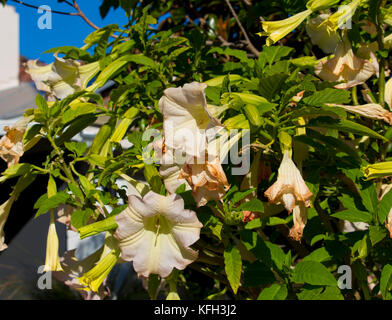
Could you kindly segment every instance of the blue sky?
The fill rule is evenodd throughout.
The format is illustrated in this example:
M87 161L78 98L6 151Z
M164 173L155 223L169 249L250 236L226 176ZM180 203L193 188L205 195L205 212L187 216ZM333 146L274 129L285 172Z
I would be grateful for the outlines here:
M52 54L44 54L42 53L50 48L67 45L81 47L86 36L95 30L78 16L69 16L57 14L52 14L52 30L38 28L37 21L42 14L39 14L36 9L26 7L22 5L9 1L8 4L14 6L19 14L20 22L20 53L30 59L39 59L46 62L52 62L53 58ZM102 27L109 24L116 23L120 25L125 25L128 21L123 10L119 9L110 11L104 20L100 17L99 10L100 0L79 0L77 2L84 13L95 25ZM33 0L24 0L24 2L38 6L42 5L46 5L50 6L52 10L65 11L69 12L75 9L63 3L57 3L57 0L45 0L41 1Z

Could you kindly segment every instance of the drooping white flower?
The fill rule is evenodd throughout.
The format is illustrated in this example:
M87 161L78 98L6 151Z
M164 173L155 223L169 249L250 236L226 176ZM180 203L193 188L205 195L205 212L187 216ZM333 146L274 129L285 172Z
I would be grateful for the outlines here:
M315 74L325 81L336 82L345 81L342 83L335 85L335 88L346 89L363 83L369 79L373 75L377 72L377 69L373 63L366 59L362 59L354 55L351 45L346 35L345 34L342 41L340 41L335 51L333 58L320 61L315 67Z
M279 168L277 181L265 191L265 195L268 199L270 203L278 204L282 204L290 214L297 205L302 204L307 207L310 207L310 202L313 196L312 192L308 188L300 173L299 169L296 166L291 157L291 150L286 149L284 152L283 159Z
M163 115L163 132L165 147L172 149L175 154L179 152L191 157L203 157L207 141L209 137L213 137L222 127L219 121L211 115L208 109L204 90L208 85L196 82L193 82L178 88L169 88L164 91L164 94L159 101L159 108Z
M99 259L103 252L104 246L102 247L84 259L80 261L75 256L75 250L66 251L60 259L60 261L63 271L53 272L53 276L60 281L64 282L64 284L72 288L77 290L85 300L100 300L111 293L105 288L104 282L99 288L97 292L91 291L84 285L80 282L78 278L93 268L96 263Z
M389 124L392 125L392 113L388 111L380 105L373 103L369 103L371 104L349 106L337 104L328 104L326 105L342 108L352 113L361 115L370 119L383 120Z
M346 26L344 25L351 20L355 12L360 5L363 0L353 0L353 1L348 4L349 5L341 6L338 11L328 17L322 24L326 26L328 31L330 32L334 32L338 29L342 29Z
M15 196L11 196L10 198L1 205L0 206L0 252L6 249L8 247L7 246L4 242L4 227L10 212L12 206L15 200Z
M55 98L62 99L78 90L81 90L87 87L88 82L92 79L93 76L99 72L99 62L95 62L83 65L82 65L77 61L70 59L66 59L60 58L55 55L55 60L53 63L43 66L38 65L36 60L29 60L27 63L27 70L35 84L38 90L46 92L49 94L49 99L54 100Z
M314 18L308 20L306 24L306 30L311 40L312 44L316 45L322 49L325 53L329 54L335 52L336 49L340 41L340 37L336 30L331 32L327 29L325 25L322 25L322 22L326 20L330 16L327 14L322 14Z
M58 236L56 230L54 218L54 214L55 213L51 212L50 221L47 239L46 254L45 265L43 270L44 272L51 271L61 271L63 270L60 263L60 259L58 251L59 249L59 241Z
M115 218L118 227L113 236L119 240L119 246L121 250L121 258L126 261L133 261L133 265L136 272L143 277L147 277L151 274L157 274L164 278L168 276L174 268L182 270L189 264L196 260L198 253L189 247L199 239L202 224L199 221L194 211L184 209L184 201L179 195L173 194L166 196L162 196L150 190L143 198L133 195L129 196L129 206Z
M391 111L392 107L392 78L390 78L387 82L385 88L385 101L388 105Z

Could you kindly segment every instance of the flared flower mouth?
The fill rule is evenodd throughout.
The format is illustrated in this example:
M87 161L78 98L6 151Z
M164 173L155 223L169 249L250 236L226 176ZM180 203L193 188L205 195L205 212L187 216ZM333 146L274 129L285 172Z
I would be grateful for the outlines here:
M271 45L276 42L280 40L296 28L312 13L312 10L308 9L301 12L286 19L277 21L262 21L262 26L264 30L264 34L262 33L260 35L268 35L267 41L267 45Z
M377 72L377 68L373 63L366 59L362 59L354 55L351 45L346 35L345 34L342 41L337 46L334 57L330 59L320 61L315 67L315 74L325 81L336 82L345 82L335 85L335 88L346 89L364 83Z
M165 90L163 95L159 101L159 107L163 115L163 134L166 147L171 149L175 152L181 152L187 156L201 158L206 147L206 144L209 138L215 136L217 132L223 128L218 119L214 118L209 112L204 91L207 85L203 83L193 82L178 88L170 88Z
M164 278L168 276L174 268L182 270L197 258L198 253L189 247L199 239L201 229L202 225L199 221L194 211L184 209L184 202L182 198L175 194L167 196L163 196L151 191L142 198L133 195L129 197L129 205L123 212L116 216L116 220L118 227L114 235L119 241L119 245L121 249L121 258L126 261L133 261L133 265L136 272L142 276L147 277L151 274L157 274Z
M43 66L38 65L36 60L29 60L27 63L27 70L35 84L38 90L48 93L50 101L56 99L54 98L62 99L73 93L77 90L84 89L95 74L99 73L99 62L95 62L84 65L82 65L78 62L73 60L60 58L55 55L55 60L53 63Z
M312 192L309 190L298 169L291 158L291 150L285 150L284 153L283 159L279 168L277 181L265 192L265 195L271 203L278 204L282 204L290 214L296 205L302 204L308 207L311 205L311 200L313 196Z

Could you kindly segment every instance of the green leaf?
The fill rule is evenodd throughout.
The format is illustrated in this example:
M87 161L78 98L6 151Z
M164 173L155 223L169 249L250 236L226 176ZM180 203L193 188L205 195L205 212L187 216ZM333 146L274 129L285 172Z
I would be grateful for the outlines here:
M111 142L115 142L119 143L123 138L126 133L127 130L130 125L139 112L138 108L132 107L124 114L124 119L123 119L115 130L111 138L110 139Z
M146 180L149 184L154 192L159 193L160 193L163 187L162 179L161 178L157 169L154 165L147 165L147 163L144 167L144 175L146 179Z
M290 54L293 50L292 48L285 46L264 46L262 52L260 54L264 56L266 60L270 65L284 57L285 57Z
M298 299L301 300L344 300L344 298L340 291L337 287L314 287L308 286L310 287L305 288L299 293L297 295Z
M65 142L64 144L66 148L72 152L73 152L79 157L83 155L86 152L87 148L87 144L84 142L79 142L71 141L69 142Z
M383 268L381 275L380 282L380 289L382 296L384 300L391 300L392 296L389 291L391 290L392 284L392 267L390 264L386 264Z
M65 130L63 134L59 136L56 140L56 144L59 146L64 143L64 142L69 140L74 136L90 125L95 122L97 118L95 115L91 114L87 114L85 115L84 115L79 118L77 118L69 124L69 127Z
M303 259L303 261L310 261L323 262L328 261L332 259L332 257L325 247L322 247L312 252Z
M380 202L379 201L378 208L378 215L380 222L385 222L392 207L392 190L391 190L385 194Z
M48 111L48 106L46 100L39 94L37 94L35 99L35 103L39 110L45 115L47 115Z
M16 176L21 176L27 173L31 170L31 165L27 163L19 163L14 165L13 165L8 168L3 172L2 171L2 175L0 178L0 182L3 182L11 178L18 177Z
M330 117L316 117L318 118L311 119L307 125L309 127L319 127L323 128L336 129L340 131L346 132L350 132L364 136L368 136L379 139L389 142L387 139L376 132L372 130L367 127L351 121L342 119L334 119Z
M236 294L238 290L240 283L242 268L242 261L240 251L234 246L230 245L225 249L224 253L225 271L230 284L233 291Z
M256 218L258 219L253 219L255 220L250 221L245 225L245 229L252 230L250 229L260 228L262 226L262 222L261 222L260 218Z
M324 265L319 262L313 261L302 261L296 265L293 272L292 281L296 283L305 283L313 285L318 285L337 286L337 281Z
M373 181L364 181L359 185L361 185L360 196L361 194L362 201L367 210L371 213L377 214L378 204L378 200L377 193L375 185Z
M276 284L272 284L271 286L262 290L257 299L258 300L285 300L287 296L288 292L286 285Z
M124 60L138 64L147 66L152 69L156 69L157 67L157 63L156 65L155 61L150 58L145 56L142 54L135 54L131 55L128 55L120 59Z
M268 241L261 240L257 233L253 231L249 230L240 230L241 239L246 248L254 254L261 262L269 267L272 267L278 270L281 270L283 266L285 258L285 254L283 250L279 246Z
M64 191L60 191L62 192L59 192L53 196L48 198L46 193L43 198L42 196L36 203L35 202L34 208L39 208L35 216L35 218L47 212L51 209L57 208L60 204L65 204L68 199L69 199L70 195Z
M81 102L79 103L71 104L69 109L65 111L62 117L62 122L65 124L73 120L79 116L86 114L93 113L96 109L96 105L91 103L85 102Z
M259 91L261 95L269 100L270 100L280 91L281 87L288 77L288 75L283 73L279 73L266 77L262 78L260 81L259 87Z
M245 202L239 205L236 209L236 210L249 211L259 212L263 213L264 211L264 206L261 200L257 199L252 199L250 200Z
M213 87L214 86L221 86L226 76L219 76L217 77L216 77L204 82L206 84L209 86ZM227 75L229 78L230 83L234 83L239 81L243 79L246 80L239 75L235 74L231 74Z
M72 226L78 229L86 225L89 218L93 213L93 210L89 208L88 208L84 210L76 210L72 213L71 218L71 222Z
M369 226L369 237L371 242L373 246L384 239L387 235L387 231L385 227L383 226Z
M357 210L357 209L350 208L345 210L344 210L331 215L342 220L347 220L351 222L363 222L370 223L372 220L372 216L369 212Z
M326 103L342 104L349 103L350 101L350 92L345 90L329 88L316 92L310 96L303 99L303 102L311 106L317 106L321 107L322 106Z

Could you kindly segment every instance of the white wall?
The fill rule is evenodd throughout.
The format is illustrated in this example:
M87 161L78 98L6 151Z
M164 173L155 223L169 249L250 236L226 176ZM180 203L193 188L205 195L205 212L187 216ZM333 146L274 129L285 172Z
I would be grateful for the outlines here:
M19 16L16 12L14 7L10 6L3 7L0 3L0 90L11 88L19 85Z

